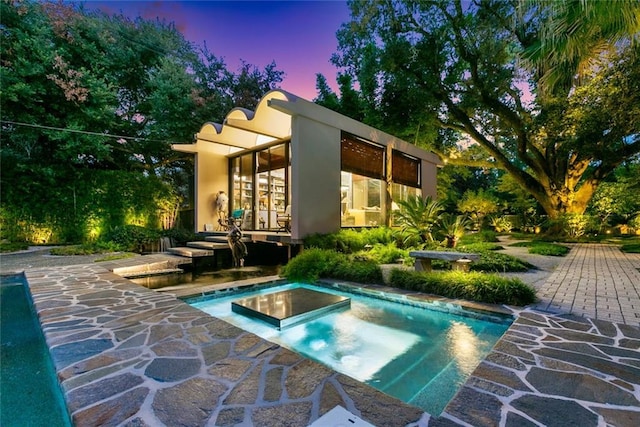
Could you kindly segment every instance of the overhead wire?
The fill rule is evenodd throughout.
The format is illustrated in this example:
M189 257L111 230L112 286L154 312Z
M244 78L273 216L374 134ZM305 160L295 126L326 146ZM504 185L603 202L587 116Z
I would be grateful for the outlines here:
M4 120L0 120L1 124L9 124L17 126L22 126L27 127L44 129L57 131L61 131L73 133L85 134L95 136L105 137L109 138L131 140L139 140L151 142L172 143L171 141L154 139L142 137L136 137L120 135L116 135L82 130L65 128L56 127L43 125L31 124L27 123Z

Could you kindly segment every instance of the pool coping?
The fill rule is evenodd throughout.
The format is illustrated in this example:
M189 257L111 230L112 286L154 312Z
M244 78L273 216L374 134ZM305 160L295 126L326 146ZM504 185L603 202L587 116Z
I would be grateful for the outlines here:
M231 425L238 424L262 426L279 425L306 426L339 404L375 426L520 425L551 425L559 423L640 425L640 369L640 328L590 319L565 317L505 306L500 309L514 314L516 320L437 418L396 399L193 308L175 296L146 289L94 264L28 270L24 272L75 426L103 424L118 425ZM488 306L455 302L480 312ZM411 294L411 298L431 300L431 296ZM373 291L381 289L376 285L357 285Z

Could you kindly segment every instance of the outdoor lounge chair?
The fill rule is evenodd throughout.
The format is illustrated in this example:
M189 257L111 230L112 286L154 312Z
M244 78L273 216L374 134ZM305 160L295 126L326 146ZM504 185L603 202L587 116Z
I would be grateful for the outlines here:
M291 205L287 205L285 210L283 214L277 213L276 221L279 227L278 231L282 231L291 232Z

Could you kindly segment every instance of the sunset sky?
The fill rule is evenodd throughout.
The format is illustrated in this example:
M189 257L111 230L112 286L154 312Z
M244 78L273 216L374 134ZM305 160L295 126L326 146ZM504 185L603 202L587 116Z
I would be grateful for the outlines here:
M274 60L278 69L286 73L281 88L309 100L316 97L316 73L323 73L334 92L337 88L335 80L337 69L328 61L337 48L336 32L341 24L349 20L349 11L345 1L337 0L311 1L134 1L88 1L82 2L90 9L99 9L108 13L122 13L131 18L140 16L146 19L160 18L175 24L188 40L199 45L206 44L210 52L223 59L230 71L237 71L241 60L262 69Z

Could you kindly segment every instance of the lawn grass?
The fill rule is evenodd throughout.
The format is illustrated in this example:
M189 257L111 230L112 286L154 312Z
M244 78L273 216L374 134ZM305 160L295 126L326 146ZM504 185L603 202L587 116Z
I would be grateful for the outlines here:
M83 245L72 245L53 248L50 250L51 255L64 256L80 256L104 254L102 258L98 258L93 262L100 262L131 258L137 255L131 252L121 251L116 247L111 245L85 244Z
M545 242L533 240L534 241L527 241L514 243L508 246L517 247L528 247L528 252L532 254L536 254L550 256L565 256L570 250L570 248L566 246L554 243Z

